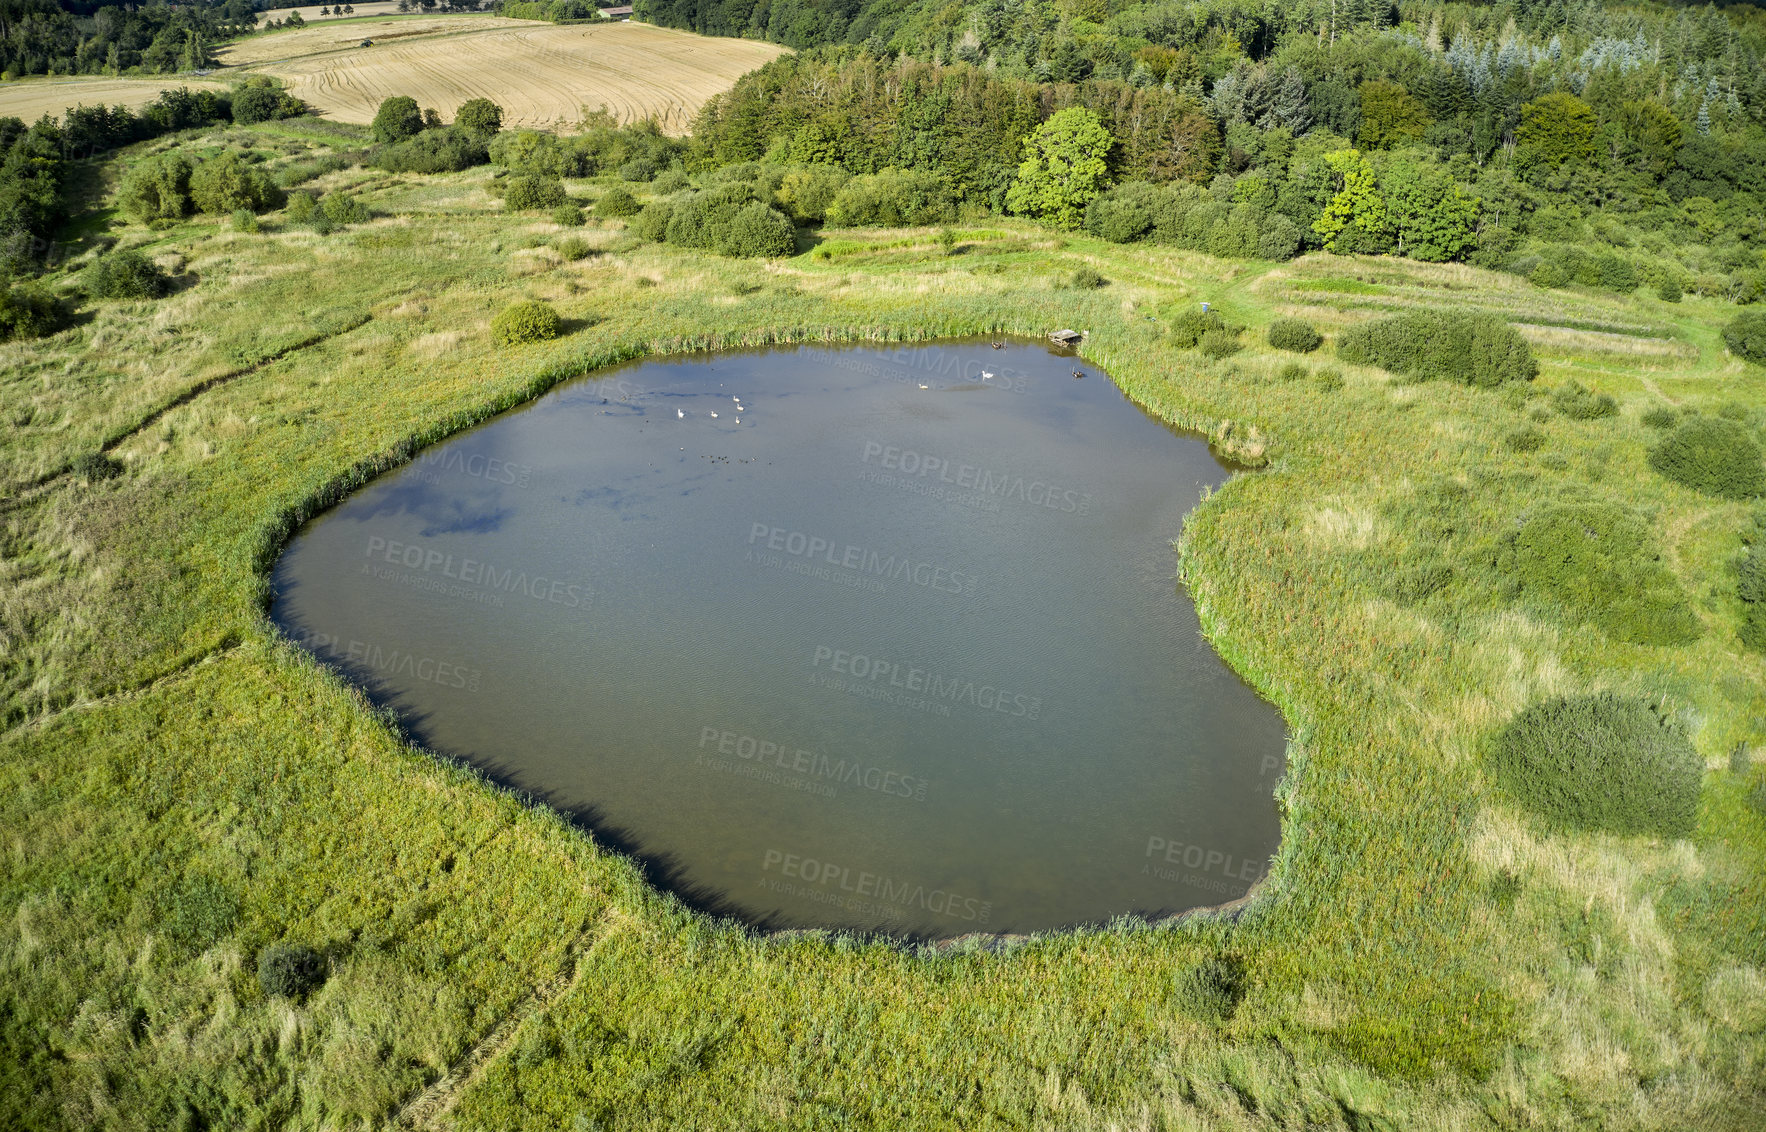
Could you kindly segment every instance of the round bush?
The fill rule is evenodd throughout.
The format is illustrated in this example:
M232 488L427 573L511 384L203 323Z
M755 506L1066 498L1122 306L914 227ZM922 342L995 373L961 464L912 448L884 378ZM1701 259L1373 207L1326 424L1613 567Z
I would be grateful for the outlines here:
M1310 371L1302 364L1295 362L1291 362L1282 366L1277 375L1279 380L1286 382L1292 382L1301 380L1308 376Z
M1677 303L1682 301L1683 295L1682 288L1677 278L1670 275L1663 278L1656 288L1658 298L1666 302Z
M1753 310L1740 313L1724 327L1723 336L1729 351L1739 358L1755 364L1766 364L1766 311Z
M260 988L267 997L301 998L322 983L325 977L325 964L323 958L313 950L304 946L278 944L266 948L259 954L257 971Z
M317 209L317 199L314 194L304 191L297 191L288 196L285 208L286 215L289 220L296 223L304 223L312 219Z
M399 96L383 100L372 123L371 130L375 141L383 143L395 143L416 135L424 129L424 119L416 101L408 96Z
M7 287L0 294L0 341L42 337L60 330L66 322L67 313L52 295L38 287L20 285Z
M492 322L493 339L501 345L512 346L557 338L562 328L562 320L555 310L547 304L535 301L526 301L513 304L498 314Z
M665 240L668 227L672 220L674 208L673 203L667 200L655 200L646 205L637 215L632 227L642 239L659 242Z
M1080 267L1071 275L1070 284L1074 289L1087 290L1101 288L1107 284L1107 280L1097 271L1089 267Z
M234 211L230 218L230 224L234 231L244 233L257 233L262 229L256 216L251 210L242 208Z
M617 171L619 177L623 180L630 182L649 182L657 176L658 168L655 162L644 158L636 158L621 165Z
M168 283L166 274L137 250L122 250L100 257L86 273L86 288L91 297L106 299L146 299L157 298L165 293Z
M606 218L618 218L636 215L642 207L631 192L620 186L616 186L603 194L595 204L595 215Z
M539 175L524 174L510 177L506 180L504 195L505 208L510 211L555 208L565 203L568 197L560 178Z
M1649 453L1651 467L1667 478L1697 491L1723 498L1740 500L1766 495L1766 465L1760 447L1740 423L1718 418L1694 417L1683 421Z
M1237 353L1242 347L1237 333L1224 327L1206 330L1199 338L1198 347L1204 354L1212 358L1221 359Z
M586 216L582 208L573 201L568 201L552 211L551 218L554 223L566 227L582 227L586 222Z
M796 231L789 219L776 209L757 201L744 206L730 219L717 250L726 255L740 257L779 257L792 254L796 248Z
M1530 516L1500 542L1495 564L1515 596L1531 596L1558 606L1575 619L1588 621L1616 640L1645 645L1676 645L1690 642L1700 636L1700 625L1674 575L1662 564L1651 531L1639 515L1616 503L1597 502L1551 505Z
M1248 981L1243 961L1236 956L1226 955L1209 959L1188 970L1179 978L1177 999L1187 1013L1212 1022L1226 1022L1233 1016L1245 996Z
M1523 805L1558 826L1629 834L1688 835L1694 827L1704 765L1689 740L1650 702L1605 692L1594 696L1553 699L1527 707L1499 731L1492 745L1492 762L1498 782Z
M268 175L235 152L229 152L203 162L192 172L189 184L190 196L195 207L203 213L219 215L243 208L256 212L282 206L285 195Z
M1270 214L1263 221L1258 231L1256 255L1261 259L1280 261L1291 259L1300 248L1303 236L1298 226L1286 216L1278 214Z
M1267 340L1271 347L1294 352L1309 353L1319 348L1323 341L1322 337L1312 325L1300 319L1283 318L1273 321L1268 329Z
M557 241L552 245L562 258L568 261L575 261L583 259L592 254L593 250L589 244L581 238L576 236L569 236Z
M1679 419L1679 415L1674 409L1663 406L1656 406L1644 411L1640 416L1641 423L1651 428L1658 429L1672 428Z
M659 175L652 184L653 191L660 195L669 195L690 187L690 180L685 172L677 168L670 168Z
M1334 392L1342 390L1347 385L1341 372L1334 368L1326 368L1319 371L1316 378L1319 389L1323 392Z
M335 191L327 194L320 202L320 208L325 218L337 225L367 222L370 218L370 212L366 206L349 194L339 191Z

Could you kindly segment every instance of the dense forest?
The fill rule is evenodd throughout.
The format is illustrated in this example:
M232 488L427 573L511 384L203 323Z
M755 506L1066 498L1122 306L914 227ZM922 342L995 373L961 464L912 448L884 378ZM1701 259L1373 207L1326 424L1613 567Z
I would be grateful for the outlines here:
M249 0L198 0L173 6L160 3L149 5L88 3L46 0L0 0L0 70L12 76L38 74L122 74L132 72L166 73L199 69L213 64L213 48L219 41L253 29L258 14Z
M958 204L1003 212L1029 130L1067 107L1086 107L1109 132L1107 191L1085 213L1085 226L1114 240L1161 239L1223 254L1277 255L1289 246L1473 261L1535 275L1540 283L1697 290L1751 302L1766 291L1761 252L1766 240L1766 72L1759 66L1766 22L1755 7L1618 7L1586 2L1498 5L1328 3L1136 3L1119 0L848 7L759 1L640 0L639 11L657 22L716 33L764 36L805 49L752 74L707 107L694 133L695 159L708 166L747 161L829 164L857 174L892 168L937 172Z

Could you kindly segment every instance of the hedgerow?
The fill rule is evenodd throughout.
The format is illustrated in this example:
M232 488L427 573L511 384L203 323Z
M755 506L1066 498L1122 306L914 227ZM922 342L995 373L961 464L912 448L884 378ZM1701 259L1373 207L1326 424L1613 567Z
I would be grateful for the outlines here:
M1490 760L1498 781L1507 792L1532 812L1559 827L1675 837L1686 836L1694 827L1704 764L1688 739L1655 704L1640 698L1603 693L1594 696L1557 698L1532 705L1515 716L1494 738Z
M1531 381L1539 370L1526 340L1506 323L1492 315L1439 311L1418 311L1391 316L1352 328L1339 337L1337 355L1350 363L1374 365L1392 372L1423 379L1442 378L1489 389L1511 382Z

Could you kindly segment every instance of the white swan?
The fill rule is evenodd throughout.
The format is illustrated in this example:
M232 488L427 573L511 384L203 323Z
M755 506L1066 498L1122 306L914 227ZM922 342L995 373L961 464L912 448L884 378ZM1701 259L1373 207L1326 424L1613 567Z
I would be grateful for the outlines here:
M990 380L995 376L992 372L986 371L982 371L981 375L984 380Z
M711 411L709 415L713 419L718 419L718 415L715 411Z
M684 410L677 409L677 419L684 419L685 415Z

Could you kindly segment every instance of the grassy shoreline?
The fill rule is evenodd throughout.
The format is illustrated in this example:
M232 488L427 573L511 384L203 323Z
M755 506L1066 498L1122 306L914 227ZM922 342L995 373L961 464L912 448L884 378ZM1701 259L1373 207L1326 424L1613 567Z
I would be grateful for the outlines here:
M1278 267L1067 237L1004 221L947 257L931 232L837 234L880 251L758 265L633 244L614 222L582 232L601 252L574 262L548 252L555 225L496 212L482 171L426 179L350 171L326 175L325 187L357 186L386 217L325 238L291 226L248 237L198 219L150 238L193 282L159 303L101 303L92 322L41 343L0 346L15 429L0 451L5 511L0 825L6 828L0 1112L15 1127L215 1125L391 1126L400 1111L465 1127L1105 1127L1745 1126L1766 1059L1766 823L1723 758L1736 741L1761 744L1766 664L1736 647L1726 569L1743 510L1664 483L1644 465L1652 382L1687 402L1766 407L1766 384L1711 347L1724 306L1536 292L1539 305L1596 309L1611 326L1669 313L1701 350L1696 365L1541 345L1541 394L1574 375L1621 400L1620 416L1590 423L1537 415L1548 399L1400 382L1380 372L1261 347L1215 363L1163 341L1168 312L1202 297L1260 328L1299 282L1362 271L1405 276L1417 302L1507 304L1506 276L1322 256ZM1237 914L1048 934L995 954L978 941L933 952L820 936L765 937L693 914L556 817L413 748L361 696L278 640L263 617L267 565L299 520L425 445L610 361L698 348L1045 331L1059 324L1093 331L1083 353L1144 409L1268 467L1230 481L1186 521L1176 559L1212 644L1293 726L1281 852L1258 897ZM1617 499L1646 511L1705 628L1700 642L1673 650L1617 644L1548 610L1462 595L1421 607L1393 601L1384 581L1424 548L1405 519L1421 485L1442 474L1469 482L1476 521L1499 523L1565 491ZM1686 842L1546 834L1492 791L1478 758L1482 735L1542 691L1658 688L1686 715L1710 767L1698 835ZM264 999L251 973L257 948L288 938L328 954L330 980L303 1004ZM558 343L498 352L484 334L491 313L524 296L554 302L571 327ZM95 483L64 474L24 497L18 486L112 438L124 475ZM1539 452L1508 452L1501 437L1524 422L1548 435ZM1310 314L1332 336L1366 313L1325 303ZM1112 280L1099 292L1057 285L1081 264ZM1244 972L1237 992L1217 995L1223 962Z

